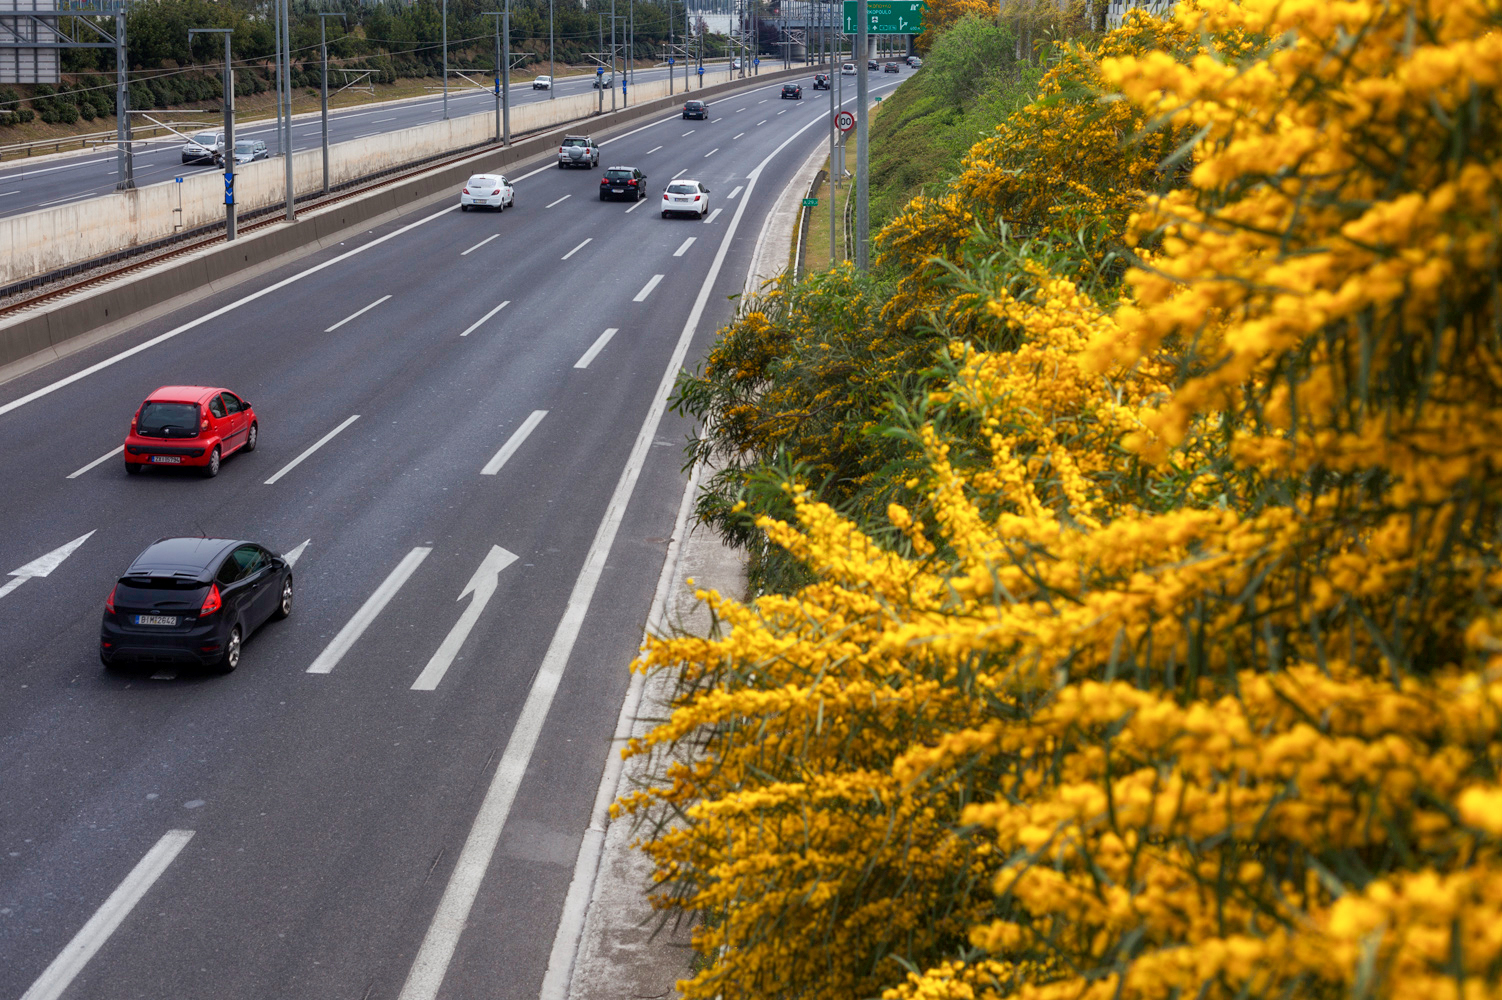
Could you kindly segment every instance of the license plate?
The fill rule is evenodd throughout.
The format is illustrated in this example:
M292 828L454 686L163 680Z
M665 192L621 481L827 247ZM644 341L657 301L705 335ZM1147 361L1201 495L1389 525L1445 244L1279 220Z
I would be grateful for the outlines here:
M624 189L617 188L612 189L612 193L624 193Z
M159 626L175 626L178 621L177 616L147 615L136 615L133 620L136 625Z
M151 462L159 464L180 464L182 460L181 456L159 456L151 456Z

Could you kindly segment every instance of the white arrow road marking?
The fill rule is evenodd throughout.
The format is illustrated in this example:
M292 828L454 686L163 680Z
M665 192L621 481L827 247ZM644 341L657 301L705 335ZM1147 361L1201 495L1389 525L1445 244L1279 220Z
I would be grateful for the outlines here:
M300 557L306 550L310 544L311 538L300 544L282 556L289 566L295 566Z
M194 836L193 830L170 830L157 842L23 995L21 1000L55 1000L63 994L74 979Z
M19 588L28 579L47 576L84 543L97 529L95 529L12 571L8 575L15 578L0 587L0 598Z
M306 672L318 674L329 674L345 653L349 650L430 553L432 547L416 547L410 551L316 659Z
M468 635L473 629L498 586L498 577L501 571L517 560L518 556L494 544L459 596L458 601L473 593L474 598L470 603L427 664L412 686L411 690L431 691L436 689L455 659Z
M499 450L480 471L482 475L496 475L513 454L517 451L529 435L549 412L545 410L534 410L512 434Z
M510 300L505 300L491 310L460 334L461 337L466 337L477 329L500 311L510 304Z
M124 446L122 445L115 448L109 452L67 476L70 479L76 478L91 470L106 461L122 453Z
M586 369L592 361L618 331L618 328L607 328L596 340L574 366L577 369Z

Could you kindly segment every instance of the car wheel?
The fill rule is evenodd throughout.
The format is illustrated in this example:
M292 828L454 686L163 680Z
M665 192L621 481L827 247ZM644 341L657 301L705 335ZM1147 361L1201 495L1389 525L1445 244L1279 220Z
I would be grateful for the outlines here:
M661 212L661 217L666 220L669 216L669 212L665 210Z
M221 449L217 444L212 450L210 454L208 464L203 467L203 475L207 478L212 478L217 476L220 470L221 462Z
M257 446L258 440L258 424L253 422L250 426L247 434L247 438L243 450L247 452L253 452Z
M293 579L290 572L284 581L279 602L272 616L273 620L280 620L288 618L292 610L294 593Z
M130 475L138 475L142 472L143 463L136 463L127 461L124 463L127 473Z
M231 673L237 668L241 657L242 637L241 627L237 625L232 628L219 668L224 673Z
M600 195L601 202L609 200L606 195L603 191Z
M470 209L468 205L461 204L460 209L461 207L461 212L466 212Z

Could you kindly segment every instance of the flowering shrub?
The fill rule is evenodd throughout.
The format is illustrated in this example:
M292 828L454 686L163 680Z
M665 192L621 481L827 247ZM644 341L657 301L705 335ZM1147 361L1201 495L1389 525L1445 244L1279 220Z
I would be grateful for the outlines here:
M1048 243L978 262L963 236L930 251L896 249L911 279L946 253L950 296L966 295L985 340L953 338L929 374L887 400L882 433L910 448L904 495L880 514L836 510L808 483L783 485L785 517L757 514L758 529L807 568L803 587L743 603L704 593L730 631L724 638L652 640L638 666L683 672L675 713L629 753L695 740L704 752L618 805L663 819L648 843L668 905L701 914L695 940L708 962L683 988L688 997L1085 998L1502 996L1502 567L1497 556L1502 469L1502 7L1489 0L1204 0L1165 26L1130 25L1093 64L1114 105L1155 135L1191 136L1162 149L1182 177L1097 209L1138 254L1113 300ZM1005 191L1015 170L976 156L952 203L984 219L986 182ZM941 315L940 281L913 280ZM917 308L893 302L870 327Z

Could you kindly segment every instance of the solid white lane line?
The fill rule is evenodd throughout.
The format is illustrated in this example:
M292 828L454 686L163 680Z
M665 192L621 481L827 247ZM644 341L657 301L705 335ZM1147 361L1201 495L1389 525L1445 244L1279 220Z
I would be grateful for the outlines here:
M481 470L481 475L495 476L504 465L515 453L547 414L548 410L534 410L511 435L499 450Z
M625 214L629 214L642 206L642 205L647 203L645 199L640 199L629 208L625 210Z
M684 168L674 175L670 180L675 180L683 174L687 172L687 168Z
M499 237L500 233L496 233L466 250L461 253L461 257L467 255L491 241Z
M265 485L272 485L300 464L354 422L361 417L358 413L348 418L313 444L289 463L264 482Z
M350 649L430 553L432 547L415 547L407 554L321 653L306 672L318 674L329 674L345 653Z
M657 432L675 383L747 206L751 198L742 199L725 233L670 358L574 586L567 605L531 687L402 990L398 1000L434 1000L438 994L525 773L591 603L631 497ZM543 1000L566 997L570 968L549 967L542 994ZM747 176L752 186L767 164L820 119L815 119L782 142Z
M743 132L741 133L736 134L738 135L733 136L733 140L742 137L745 133Z
M721 214L722 210L718 208L711 211L708 217L704 220L704 224L710 224L714 222L717 217Z
M661 149L663 147L660 145L648 151L645 155L649 155Z
M614 335L618 332L618 328L607 328L593 343L574 365L575 369L587 369L592 360L599 354Z
M557 205L571 197L571 194L566 194L543 207L550 208Z
M632 301L639 303L645 301L652 291L660 282L666 276L662 274L655 274L637 294Z
M295 566L297 562L307 549L312 539L308 539L283 555L284 560L291 566Z
M330 333L390 299L393 296L389 294L378 299L365 307L358 310L325 330L324 333Z
M70 479L76 478L117 455L123 454L123 444L67 476Z
M586 238L561 258L562 260L566 260L570 258L587 244L592 241L592 238Z
M461 337L466 337L507 306L511 300L505 300L488 312L477 321L460 334Z
M497 545L493 545L456 600L462 600L473 593L473 598L413 684L411 690L431 691L436 689L462 648L465 641L498 588L498 575L507 567L518 559L517 555Z
M711 155L712 155L719 150L719 146L704 154L704 158L706 158Z
M691 134L697 130L691 129L681 135L685 137Z
M683 256L696 239L695 237L689 237L684 242L674 253L673 256L678 257Z
M743 186L738 186L727 196L727 200L732 200L736 198L739 193L743 190Z
M164 834L23 995L21 1000L57 1000L95 954L194 836L193 830L171 830Z

